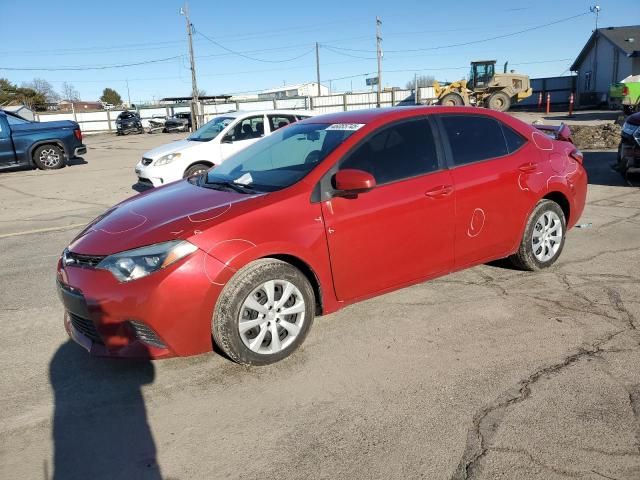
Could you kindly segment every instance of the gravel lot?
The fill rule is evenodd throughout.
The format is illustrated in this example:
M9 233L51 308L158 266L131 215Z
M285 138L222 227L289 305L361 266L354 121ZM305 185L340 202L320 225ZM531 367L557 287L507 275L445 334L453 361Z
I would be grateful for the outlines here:
M304 346L289 359L269 367L247 369L234 364L215 353L184 359L137 363L90 358L81 348L68 341L62 325L62 308L55 291L54 276L57 257L81 226L113 204L135 193L133 167L143 151L182 135L119 136L87 136L88 154L68 168L56 172L25 171L0 174L0 358L0 478L51 478L68 479L315 478L338 479L586 478L640 479L640 190L610 169L616 155L612 151L588 152L585 160L591 175L588 206L580 223L591 227L571 230L561 259L552 270L534 274L485 265L370 300L317 320Z

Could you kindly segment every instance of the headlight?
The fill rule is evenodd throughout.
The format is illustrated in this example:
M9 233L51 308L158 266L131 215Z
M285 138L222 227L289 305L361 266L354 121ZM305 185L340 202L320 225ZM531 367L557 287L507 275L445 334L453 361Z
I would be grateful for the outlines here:
M173 153L160 157L157 161L156 159L155 165L158 166L165 165L170 163L174 160L181 157L181 153Z
M107 270L111 272L120 282L126 282L143 277L168 266L190 254L197 250L196 246L187 241L176 240L122 252L108 256L99 263L96 268Z

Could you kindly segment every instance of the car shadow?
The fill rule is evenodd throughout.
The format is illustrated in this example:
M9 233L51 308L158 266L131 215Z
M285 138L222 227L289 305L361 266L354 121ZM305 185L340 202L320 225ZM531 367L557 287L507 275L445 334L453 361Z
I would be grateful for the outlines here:
M150 190L154 187L147 185L137 182L131 186L132 190L137 191L135 192L142 193Z
M53 418L54 465L53 479L148 479L153 480L162 478L156 455L156 447L148 421L141 387L153 383L155 376L155 367L150 360L116 360L91 357L83 348L69 340L56 351L50 362L49 375L55 402Z
M89 163L82 157L75 157L73 158L68 160L66 164L68 166L72 166L85 165Z
M620 115L624 114L620 111L609 111L587 112L581 112L574 112L571 117L567 114L557 115L545 115L542 117L546 120L558 120L562 121L571 120L572 122L591 121L600 121L605 120L616 121Z
M587 172L588 176L588 183L591 185L616 186L625 187L632 187L640 185L640 178L636 175L623 175L615 169L617 161L617 153L612 151L583 151L584 159L583 165Z

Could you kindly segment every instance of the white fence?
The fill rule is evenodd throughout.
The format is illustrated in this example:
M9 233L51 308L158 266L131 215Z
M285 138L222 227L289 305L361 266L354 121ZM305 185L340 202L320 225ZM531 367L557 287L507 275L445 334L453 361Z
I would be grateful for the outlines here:
M381 92L379 100L377 92L338 94L316 97L304 97L291 99L243 101L213 104L202 104L201 109L205 123L218 114L238 110L249 111L275 109L304 109L325 113L341 111L375 108L378 104L382 107L428 103L436 97L432 87L420 87L416 100L413 90L396 90L389 92ZM64 120L72 120L79 123L83 132L95 132L116 131L115 121L121 110L47 114L38 114L36 119L42 122ZM189 105L137 109L145 128L149 126L148 120L156 116L166 117L177 113L190 111Z

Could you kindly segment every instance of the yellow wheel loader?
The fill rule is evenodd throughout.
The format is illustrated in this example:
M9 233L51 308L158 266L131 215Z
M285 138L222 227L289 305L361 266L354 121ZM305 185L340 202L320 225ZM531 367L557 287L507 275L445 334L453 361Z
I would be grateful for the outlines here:
M513 102L518 102L532 95L529 77L523 74L507 73L505 63L505 73L495 73L495 60L471 62L471 71L468 80L461 80L445 85L434 82L433 85L438 104L446 106L479 106L503 112L508 110Z

